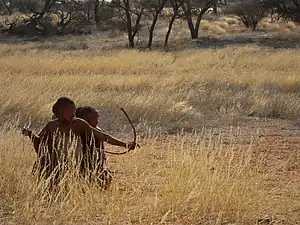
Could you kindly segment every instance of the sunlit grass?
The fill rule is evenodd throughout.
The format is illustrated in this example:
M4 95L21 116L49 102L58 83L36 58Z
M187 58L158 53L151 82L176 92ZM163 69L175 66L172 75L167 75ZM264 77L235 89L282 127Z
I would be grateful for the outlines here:
M269 175L258 172L262 162L258 159L253 163L252 149L251 144L242 148L238 148L233 145L222 145L222 135L215 139L209 135L180 136L164 141L146 138L143 142L143 149L119 158L111 158L111 167L116 173L112 186L109 191L104 192L94 186L89 186L82 181L70 177L63 182L68 182L69 189L60 191L54 195L48 194L43 185L37 186L31 174L31 165L35 157L28 143L21 140L14 129L6 132L1 131L1 175L0 192L7 205L11 207L14 212L7 215L6 219L21 224L51 223L76 224L80 223L111 224L158 224L162 222L166 224L194 224L201 221L214 223L225 222L238 222L244 224L252 224L267 214L276 214L282 206L277 204L278 200L268 193L264 186L264 179ZM288 199L287 195L281 197Z
M97 107L112 108L124 105L136 119L152 121L158 120L167 125L171 119L178 120L200 120L207 114L220 116L222 109L237 117L251 114L263 117L280 117L290 119L296 118L300 112L298 105L298 84L300 79L298 75L300 54L297 50L271 51L260 50L256 47L226 48L222 50L188 51L173 53L128 51L92 51L88 50L80 51L36 51L32 45L20 46L1 45L0 50L2 52L0 77L1 85L1 97L0 102L2 114L21 112L26 115L41 118L48 117L51 105L58 96L65 95L70 96L80 104L89 104Z
M294 119L300 115L299 96L299 84L300 54L297 50L269 51L256 46L242 47L234 47L217 50L199 50L170 53L161 52L119 51L94 51L90 49L77 51L64 51L38 50L34 44L18 45L2 45L0 47L0 97L0 110L2 126L0 134L0 196L8 209L3 219L4 223L13 222L20 224L44 224L49 223L66 224L196 224L200 222L210 224L253 224L267 215L276 217L280 214L287 221L296 222L298 217L292 213L299 205L296 201L292 201L299 193L299 189L293 180L279 192L277 187L271 190L265 187L266 179L272 175L262 170L264 156L259 157L253 154L255 147L250 140L249 145L237 146L232 143L224 144L222 136L198 134L178 134L178 136L161 136L157 130L151 131L152 127L158 127L169 132L189 128L193 130L199 128L210 119L216 123L238 121L242 117L252 116ZM61 95L72 97L78 105L89 105L116 113L120 106L126 108L136 124L139 131L142 149L121 157L109 157L111 168L116 171L111 189L107 193L76 179L68 179L70 189L55 196L48 194L42 186L37 186L31 174L31 169L35 156L29 141L22 138L17 130L18 122L15 116L20 115L20 123L24 124L31 116L34 127L50 118L52 104ZM123 125L108 117L114 115L104 115L113 124L110 131L115 132L117 127L123 130ZM286 217L284 208L288 208L290 217ZM124 137L129 138L130 134L123 131ZM229 135L233 140L238 137ZM8 119L12 119L12 123L7 123ZM254 141L255 137L248 139Z

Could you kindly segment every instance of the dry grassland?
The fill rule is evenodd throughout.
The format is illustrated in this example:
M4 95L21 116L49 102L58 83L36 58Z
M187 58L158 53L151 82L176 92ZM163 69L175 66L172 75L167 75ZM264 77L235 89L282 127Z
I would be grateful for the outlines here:
M295 119L300 115L299 95L300 91L300 52L295 50L269 51L256 46L227 48L219 50L197 50L172 53L128 51L94 51L90 49L77 51L56 51L36 49L36 44L12 45L0 44L0 110L2 127L0 133L0 221L4 224L236 224L294 224L299 221L300 195L299 180L295 174L299 163L299 153L291 158L282 158L280 169L285 168L285 175L278 177L276 165L266 168L266 159L270 153L265 151L255 132L246 136L246 142L238 143L241 131L215 135L209 132L201 132L190 134L162 135L158 130L170 133L182 128L187 130L200 129L205 125L235 124L249 116L276 118ZM51 104L61 95L68 95L80 105L89 104L105 111L118 112L113 116L120 117L118 109L121 105L128 110L138 128L142 149L121 157L109 156L110 168L116 172L111 189L105 193L76 179L68 178L64 182L69 188L52 195L43 190L43 185L37 185L30 173L35 156L29 141L19 136L17 115L21 125L32 116L32 127L37 127L50 117ZM118 135L117 130L122 128L117 119L110 121L110 128L104 120L100 121L104 128ZM122 135L130 140L131 132L125 127ZM286 170L293 160L294 169ZM108 145L109 150L119 150Z

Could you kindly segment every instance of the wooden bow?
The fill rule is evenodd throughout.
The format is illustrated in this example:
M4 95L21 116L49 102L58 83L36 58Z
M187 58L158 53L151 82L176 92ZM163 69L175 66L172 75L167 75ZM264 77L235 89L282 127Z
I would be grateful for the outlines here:
M139 149L140 147L140 145L136 143L136 131L134 126L130 118L125 110L121 107L120 111L121 110L123 112L131 126L133 131L133 144L134 142ZM119 153L115 152L106 151L104 152L110 154L115 155L122 155L127 153L131 151L130 148L129 150L122 152Z
M137 147L141 148L140 147L140 145L136 143L136 131L134 126L130 118L126 112L122 107L121 110L125 115L131 126L133 131L134 136L133 143L135 143Z

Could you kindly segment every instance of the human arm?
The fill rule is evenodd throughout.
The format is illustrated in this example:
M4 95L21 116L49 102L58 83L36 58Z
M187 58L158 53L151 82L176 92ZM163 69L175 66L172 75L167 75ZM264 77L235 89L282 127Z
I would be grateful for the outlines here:
M25 136L30 138L34 147L36 153L38 153L39 143L40 145L40 140L39 136L37 136L30 130L26 128L23 128L22 130L22 134Z
M114 137L109 134L94 128L92 128L94 136L101 141L107 142L108 143L112 145L118 146L130 149L131 150L135 149L136 143L130 142L129 143L121 141Z
M80 121L83 123L84 123L85 131L88 133L92 133L97 140L109 143L109 144L122 147L127 148L131 150L135 149L136 143L131 142L127 143L117 139L109 134L104 132L99 129L91 127L89 124L84 121Z
M36 135L30 130L26 128L23 128L22 130L22 134L25 136L30 138L34 147L35 152L38 154L39 150L39 147L41 142L41 138L44 134L46 131L46 129L47 125L38 133L40 134Z

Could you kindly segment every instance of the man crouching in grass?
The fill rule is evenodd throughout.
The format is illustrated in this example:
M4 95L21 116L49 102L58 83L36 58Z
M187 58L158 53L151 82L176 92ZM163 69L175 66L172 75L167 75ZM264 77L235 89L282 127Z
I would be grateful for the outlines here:
M76 141L79 147L73 153L75 156L76 163L80 173L83 176L90 179L92 173L94 169L94 159L97 154L96 148L99 147L101 142L106 142L110 144L130 149L131 150L135 149L136 143L130 142L127 143L117 139L106 133L89 125L85 120L75 117L75 113L76 107L74 102L68 98L64 97L58 99L56 103L53 106L53 112L58 118L49 122L48 122L38 135L36 137L30 130L24 129L22 133L32 139L35 150L38 156L38 176L46 179L51 177L51 183L58 184L61 178L62 172L66 165L69 152L68 148L72 142Z

